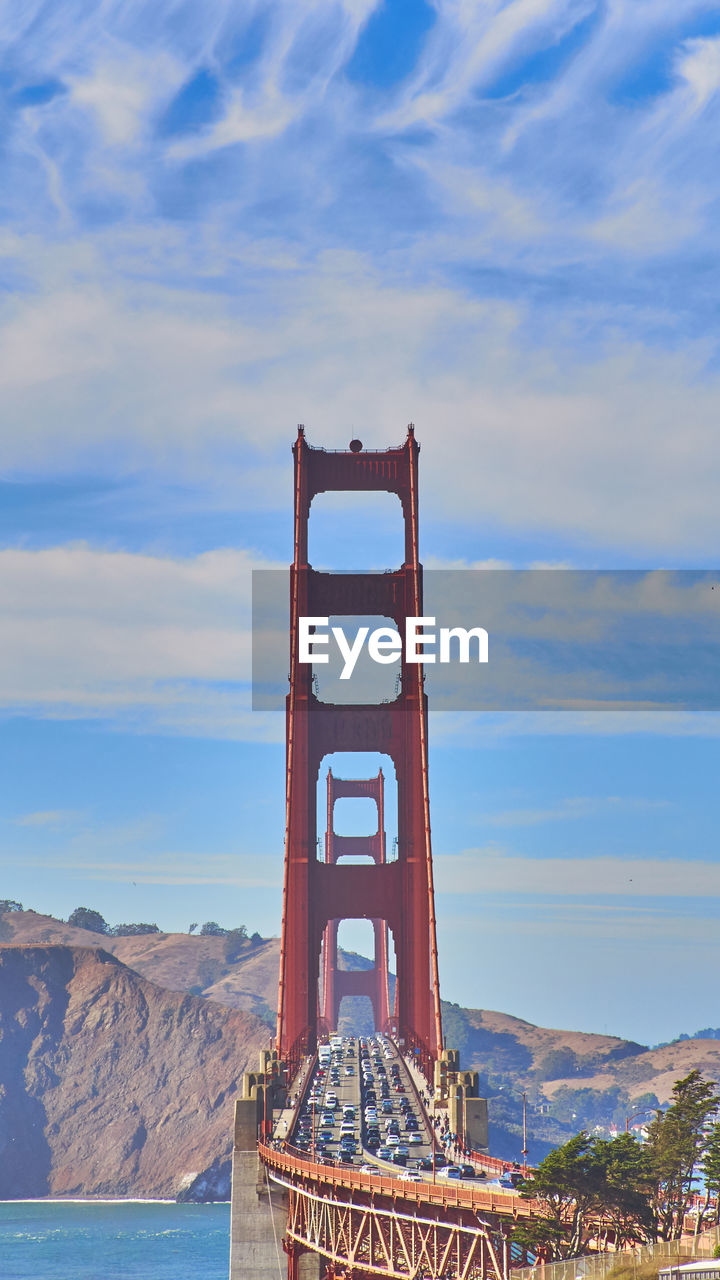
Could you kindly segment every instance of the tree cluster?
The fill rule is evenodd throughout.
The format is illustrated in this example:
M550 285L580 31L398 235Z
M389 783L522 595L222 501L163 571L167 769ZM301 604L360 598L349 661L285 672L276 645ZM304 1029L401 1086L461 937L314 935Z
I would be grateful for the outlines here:
M67 923L73 926L101 934L107 937L138 936L148 934L156 934L161 932L156 923L127 923L110 926L99 911L85 907L78 907L69 915ZM207 921L199 929L200 936L224 938L224 954L226 962L231 963L237 960L249 941L254 947L264 941L259 933L253 933L248 940L247 928L243 925L230 929L224 928L214 921ZM5 910L22 909L21 905L8 902L5 906ZM192 923L187 931L192 935L198 928L198 923ZM2 904L0 900L0 915L2 912Z
M67 923L75 927L84 929L110 937L135 936L160 933L158 925L153 923L134 923L120 924L113 926L108 925L102 915L96 910L83 907L78 907L69 915Z
M6 900L0 900L0 916L7 913L23 911L23 904L17 901L4 899Z
M713 1083L705 1081L696 1069L674 1085L670 1107L658 1111L649 1127L646 1143L626 1132L611 1140L590 1135L584 1130L545 1157L531 1178L522 1183L521 1195L540 1204L541 1216L515 1229L513 1239L521 1246L547 1259L576 1257L609 1240L618 1245L679 1238L700 1174L705 1178L706 1194L699 1227L718 1220L718 1197L720 1193L720 1124L717 1120L720 1100Z

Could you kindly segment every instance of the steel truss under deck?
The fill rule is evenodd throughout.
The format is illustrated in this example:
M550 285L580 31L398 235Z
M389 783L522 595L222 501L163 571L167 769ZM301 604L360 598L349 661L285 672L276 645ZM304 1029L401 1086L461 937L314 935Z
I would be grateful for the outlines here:
M295 1249L308 1250L321 1255L332 1265L329 1274L338 1277L351 1276L356 1280L366 1277L386 1277L390 1280L420 1280L450 1277L454 1280L508 1280L509 1245L506 1236L488 1223L419 1217L407 1209L328 1198L270 1172L271 1180L288 1192L289 1197L286 1248L291 1256Z

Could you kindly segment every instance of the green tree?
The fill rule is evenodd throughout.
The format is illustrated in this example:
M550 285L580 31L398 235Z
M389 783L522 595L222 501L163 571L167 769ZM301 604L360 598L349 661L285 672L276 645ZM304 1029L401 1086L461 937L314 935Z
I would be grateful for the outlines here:
M720 1222L720 1123L715 1122L710 1129L706 1136L706 1142L702 1165L702 1171L706 1186L706 1196L703 1217L709 1217L712 1222L716 1223ZM708 1212L711 1196L715 1201L715 1206L710 1216Z
M597 1200L598 1176L593 1139L583 1130L563 1145L550 1152L539 1165L532 1180L520 1185L521 1196L539 1201L546 1223L547 1245L553 1258L576 1256L583 1251L587 1237L587 1215Z
M23 904L14 900L0 900L0 916L6 913L23 911Z
M680 1238L684 1220L693 1192L693 1186L708 1142L709 1124L720 1105L713 1083L705 1081L698 1070L692 1070L688 1076L676 1082L672 1092L673 1104L663 1113L659 1113L648 1129L648 1147L651 1159L654 1184L654 1210L656 1236L663 1241Z
M127 923L114 926L108 930L109 935L114 937L133 936L139 936L151 934L156 934L160 932L159 927L153 923Z
M521 1184L521 1194L540 1203L542 1210L541 1226L533 1225L535 1245L548 1258L576 1257L587 1251L590 1240L601 1230L611 1234L618 1244L646 1240L652 1232L653 1220L651 1201L653 1182L649 1157L634 1137L624 1134L613 1140L594 1138L582 1131L567 1143L548 1154L538 1167L533 1178ZM530 1236L516 1241L532 1249Z
M652 1165L649 1150L632 1135L623 1133L614 1139L595 1141L595 1154L601 1178L597 1207L599 1217L610 1226L617 1247L648 1241L652 1237L653 1229L652 1195L653 1189Z
M217 922L209 921L203 924L200 930L200 936L208 936L225 937L228 931L220 926Z
M72 912L68 918L68 924L73 926L79 928L102 934L107 934L108 927L106 922L100 913L95 910L84 907L78 907Z
M546 1261L565 1257L566 1235L564 1227L557 1220L548 1218L530 1218L513 1226L512 1235L513 1244Z
M538 1078L545 1081L567 1078L577 1074L578 1070L578 1059L576 1053L567 1045L548 1051L539 1062L536 1071Z
M247 929L244 925L228 931L225 937L224 950L225 960L229 963L233 963L244 950L248 939Z

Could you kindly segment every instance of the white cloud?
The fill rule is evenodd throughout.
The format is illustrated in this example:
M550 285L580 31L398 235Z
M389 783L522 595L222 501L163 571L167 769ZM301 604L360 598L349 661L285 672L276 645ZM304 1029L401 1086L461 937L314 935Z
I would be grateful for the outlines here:
M6 302L0 317L0 383L5 409L0 442L0 466L27 472L112 467L114 474L150 464L175 477L204 476L218 489L244 489L253 504L278 504L278 466L299 418L307 423L310 440L345 447L351 420L373 426L367 444L399 443L407 420L415 419L421 444L425 510L474 522L478 515L501 525L549 529L612 546L632 545L649 553L704 551L720 523L713 476L720 459L716 422L720 399L720 377L703 371L708 348L702 343L674 353L617 339L592 359L568 361L558 334L530 347L522 330L523 311L504 303L477 301L439 284L405 287L354 255L326 254L315 267L287 275L263 271L263 301L255 293L230 302L201 290L137 283L132 289L102 261L100 240L96 259L80 248L49 268L46 255L35 291ZM240 451L252 445L255 477ZM33 247L29 242L18 259L26 267Z
M280 888L282 884L281 865L277 857L239 852L218 854L204 850L200 866L197 852L175 850L158 853L151 851L137 859L137 846L139 842L136 837L129 845L131 852L113 860L112 856L106 860L94 861L89 857L53 852L50 857L23 857L24 865L41 869L50 866L55 874L61 871L84 882L168 886L216 886L247 889Z
M533 826L556 821L579 820L626 811L643 811L666 808L669 802L665 801L651 801L640 798L606 796L604 797L569 797L552 807L541 809L515 809L486 813L485 820L488 824L501 827Z
M720 863L694 859L665 859L650 857L531 858L506 852L494 846L482 849L469 850L457 855L436 856L435 880L438 893L544 895L554 898L569 897L687 898L710 899L720 898Z
M0 591L5 605L0 625L0 705L50 716L99 716L193 733L277 740L283 731L274 718L251 713L249 708L250 652L250 589L253 558L242 551L216 551L185 560L91 550L83 545L38 551L0 550ZM23 819L27 823L58 818L53 813Z
M677 72L687 84L693 95L695 110L701 110L720 89L720 36L711 38L691 39L685 43L683 53L677 60Z
M127 47L100 58L89 75L69 77L71 100L80 107L89 109L96 115L102 130L104 142L114 145L126 145L136 141L156 103L164 101L182 82L184 67L167 54L151 53L145 56L138 50Z
M61 828L73 823L83 816L79 811L66 809L58 809L46 811L38 811L19 816L14 820L17 825L25 827L41 827L55 829Z

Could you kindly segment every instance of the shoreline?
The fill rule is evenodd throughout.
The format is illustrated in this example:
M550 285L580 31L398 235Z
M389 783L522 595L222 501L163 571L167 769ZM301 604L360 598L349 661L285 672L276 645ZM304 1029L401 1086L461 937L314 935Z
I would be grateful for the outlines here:
M105 1205L114 1204L140 1204L193 1205L197 1207L207 1207L207 1205L230 1205L230 1200L201 1202L187 1201L179 1201L173 1198L108 1197L48 1197L28 1198L24 1197L15 1199L0 1199L0 1205L35 1204L41 1205L64 1204L101 1204Z

